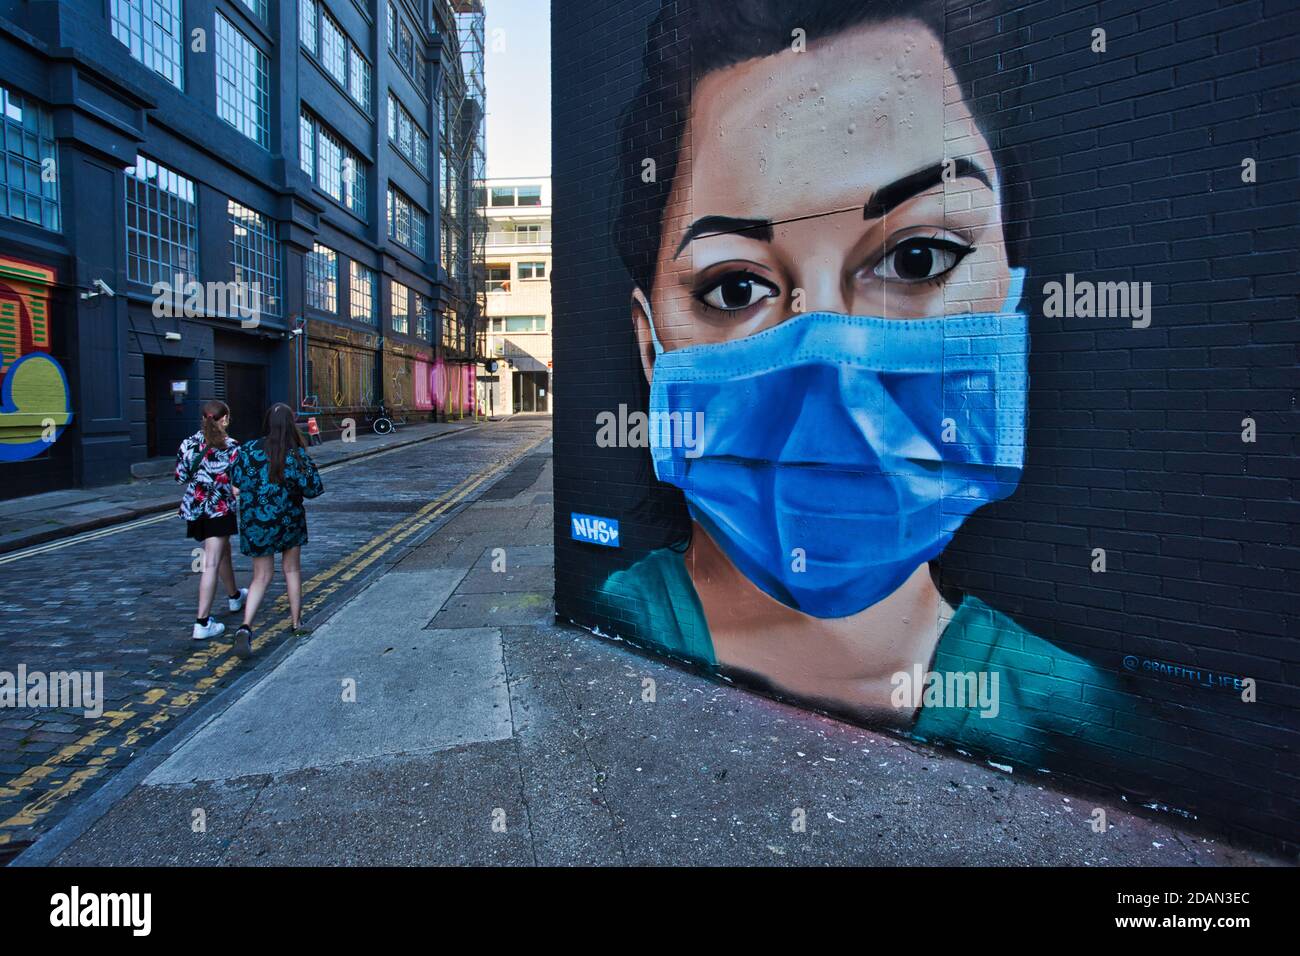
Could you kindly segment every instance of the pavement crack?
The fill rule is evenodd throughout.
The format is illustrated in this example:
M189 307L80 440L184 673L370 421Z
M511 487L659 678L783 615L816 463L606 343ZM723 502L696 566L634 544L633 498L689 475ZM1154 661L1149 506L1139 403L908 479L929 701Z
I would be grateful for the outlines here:
M564 680L562 673L557 671L556 678L567 703L577 717L579 733L575 734L580 743L582 752L591 768L593 782L606 783L607 776L594 759L587 745L588 739L581 725L581 713ZM605 791L602 790L600 804L609 815L612 829L618 841L620 857L622 865L627 865L628 861L627 851L617 817Z
M271 775L267 775L266 779L260 784L241 816L235 827L231 837L219 854L217 860L217 865L224 865L225 859L234 843L242 831L262 793L269 787L273 779Z
M501 634L501 644L502 666L505 680L512 739L516 752L517 768L520 784L520 798L524 808L528 829L531 852L534 866L540 865L537 853L536 838L533 824L524 768L524 756L515 717L513 696L511 692L511 677L506 646L507 640L504 630Z

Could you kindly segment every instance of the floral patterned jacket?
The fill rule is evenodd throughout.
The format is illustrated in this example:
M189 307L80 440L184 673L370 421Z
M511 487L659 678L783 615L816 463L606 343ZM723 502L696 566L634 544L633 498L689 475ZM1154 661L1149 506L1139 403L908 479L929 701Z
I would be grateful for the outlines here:
M175 476L177 481L186 485L179 510L180 516L188 521L204 517L222 517L234 509L236 501L229 471L239 454L239 444L233 439L227 438L227 447L223 450L207 445L200 430L182 442L177 457Z

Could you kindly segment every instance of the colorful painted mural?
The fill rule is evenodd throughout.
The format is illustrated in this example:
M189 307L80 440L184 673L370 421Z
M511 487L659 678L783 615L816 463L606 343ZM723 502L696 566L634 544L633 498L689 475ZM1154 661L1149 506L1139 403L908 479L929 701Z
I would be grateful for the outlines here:
M15 259L0 258L0 462L25 460L47 452L72 420L69 383L63 369L49 353L51 345L50 291L57 277L54 269Z
M440 355L431 367L429 380L433 406L438 412L448 417L456 418L474 414L475 366L457 362L448 362Z

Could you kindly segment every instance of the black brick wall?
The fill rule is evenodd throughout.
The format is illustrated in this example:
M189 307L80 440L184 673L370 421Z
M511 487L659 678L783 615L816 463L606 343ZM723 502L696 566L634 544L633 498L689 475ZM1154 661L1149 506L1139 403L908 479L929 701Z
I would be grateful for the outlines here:
M1107 670L1146 705L1140 713L1106 709L1111 745L1134 756L1139 769L1122 774L1090 762L1061 769L1134 796L1193 812L1222 830L1295 846L1300 818L1300 614L1300 508L1296 410L1300 221L1300 9L1294 0L961 2L945 5L949 55L999 129L994 147L1014 148L1023 192L1009 208L1024 227L1032 342L1028 460L1018 493L972 517L942 558L944 582L979 596L1030 630ZM560 616L609 633L619 626L591 595L611 569L626 566L659 541L653 518L638 511L649 469L641 451L596 447L596 414L640 401L629 311L629 280L609 235L619 116L641 81L641 55L658 0L575 0L553 4L554 249L557 608ZM1087 280L1151 282L1154 302L1149 329L1115 318L1046 318L1042 286L1068 273ZM1131 657L1257 680L1258 702L1244 705L1236 694L1125 668ZM571 511L620 517L624 546L616 552L578 544L567 537ZM1106 29L1108 50L1101 56L1088 49L1093 27ZM1107 573L1090 571L1093 548L1106 549ZM1256 183L1241 181L1244 158L1256 160ZM1242 420L1256 421L1257 442L1242 442Z

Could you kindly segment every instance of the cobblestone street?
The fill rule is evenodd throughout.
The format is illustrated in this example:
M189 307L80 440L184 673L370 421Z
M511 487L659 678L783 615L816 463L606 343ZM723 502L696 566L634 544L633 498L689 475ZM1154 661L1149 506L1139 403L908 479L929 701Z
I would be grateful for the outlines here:
M175 513L117 526L57 548L7 562L0 571L0 672L102 671L105 713L92 719L78 709L29 708L0 710L0 861L9 857L57 822L197 704L259 664L286 639L287 607L279 574L262 610L254 660L242 665L230 652L235 621L219 599L213 613L229 627L226 635L204 645L189 640L197 589L191 546ZM423 540L504 472L503 467L549 436L550 419L522 417L322 468L326 494L308 505L311 541L303 550L305 618L308 627L323 620L349 596ZM251 564L233 543L237 578L246 585Z

